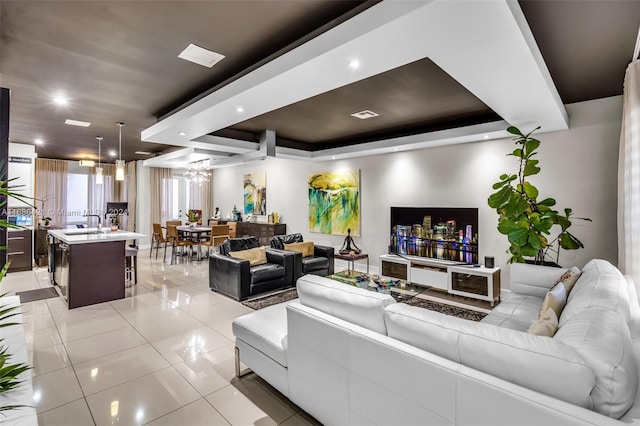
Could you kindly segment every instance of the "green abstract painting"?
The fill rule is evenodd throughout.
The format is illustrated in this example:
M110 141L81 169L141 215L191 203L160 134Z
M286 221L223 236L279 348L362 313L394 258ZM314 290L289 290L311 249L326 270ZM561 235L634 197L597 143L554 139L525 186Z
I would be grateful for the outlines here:
M351 229L351 236L360 236L359 199L359 170L347 170L316 173L310 176L308 182L309 210L309 228L311 232L341 235L347 235L347 229Z
M261 173L245 174L244 177L244 214L249 214L266 215L266 172Z

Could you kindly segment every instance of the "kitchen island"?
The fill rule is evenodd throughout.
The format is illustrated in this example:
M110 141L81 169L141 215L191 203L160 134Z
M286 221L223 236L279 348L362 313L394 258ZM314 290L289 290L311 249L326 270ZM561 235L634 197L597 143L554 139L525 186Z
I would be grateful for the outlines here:
M49 270L51 274L52 281L66 300L70 309L118 299L125 298L125 245L127 240L136 240L147 236L138 233L119 230L114 232L109 229L86 228L88 229L69 229L49 230L47 235L49 248Z

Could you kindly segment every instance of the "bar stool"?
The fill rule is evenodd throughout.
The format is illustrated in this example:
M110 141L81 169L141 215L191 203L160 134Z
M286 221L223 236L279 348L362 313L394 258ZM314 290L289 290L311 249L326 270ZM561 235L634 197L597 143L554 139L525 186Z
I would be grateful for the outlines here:
M133 284L137 284L137 259L138 249L134 247L127 246L125 249L125 281L131 281L133 275Z

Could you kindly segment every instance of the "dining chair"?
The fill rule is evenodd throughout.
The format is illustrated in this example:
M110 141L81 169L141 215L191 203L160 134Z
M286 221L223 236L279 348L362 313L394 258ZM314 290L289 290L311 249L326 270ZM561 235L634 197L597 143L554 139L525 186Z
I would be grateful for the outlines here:
M201 245L206 246L208 251L207 254L210 254L210 249L220 245L229 238L229 229L228 225L212 225L210 235L208 240L199 242Z
M193 241L186 239L181 239L177 229L176 225L167 225L167 241L171 244L172 248L171 264L173 264L176 257L176 250L179 246L180 248L189 247L189 248L193 245Z
M162 227L160 223L153 223L153 232L151 244L150 259L153 251L154 242L156 246L156 260L158 257L160 244L164 244L163 261L165 261L166 256L167 240L164 235Z
M227 224L229 228L229 238L236 238L236 222L227 222Z

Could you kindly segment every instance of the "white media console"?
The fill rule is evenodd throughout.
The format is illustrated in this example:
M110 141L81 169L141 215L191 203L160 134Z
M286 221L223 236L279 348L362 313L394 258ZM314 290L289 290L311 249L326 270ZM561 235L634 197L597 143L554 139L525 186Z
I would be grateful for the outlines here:
M470 297L491 302L492 306L500 297L500 268L475 267L465 266L457 262L405 255L401 256L388 254L380 256L380 275L406 280L412 284L444 290L452 294Z

